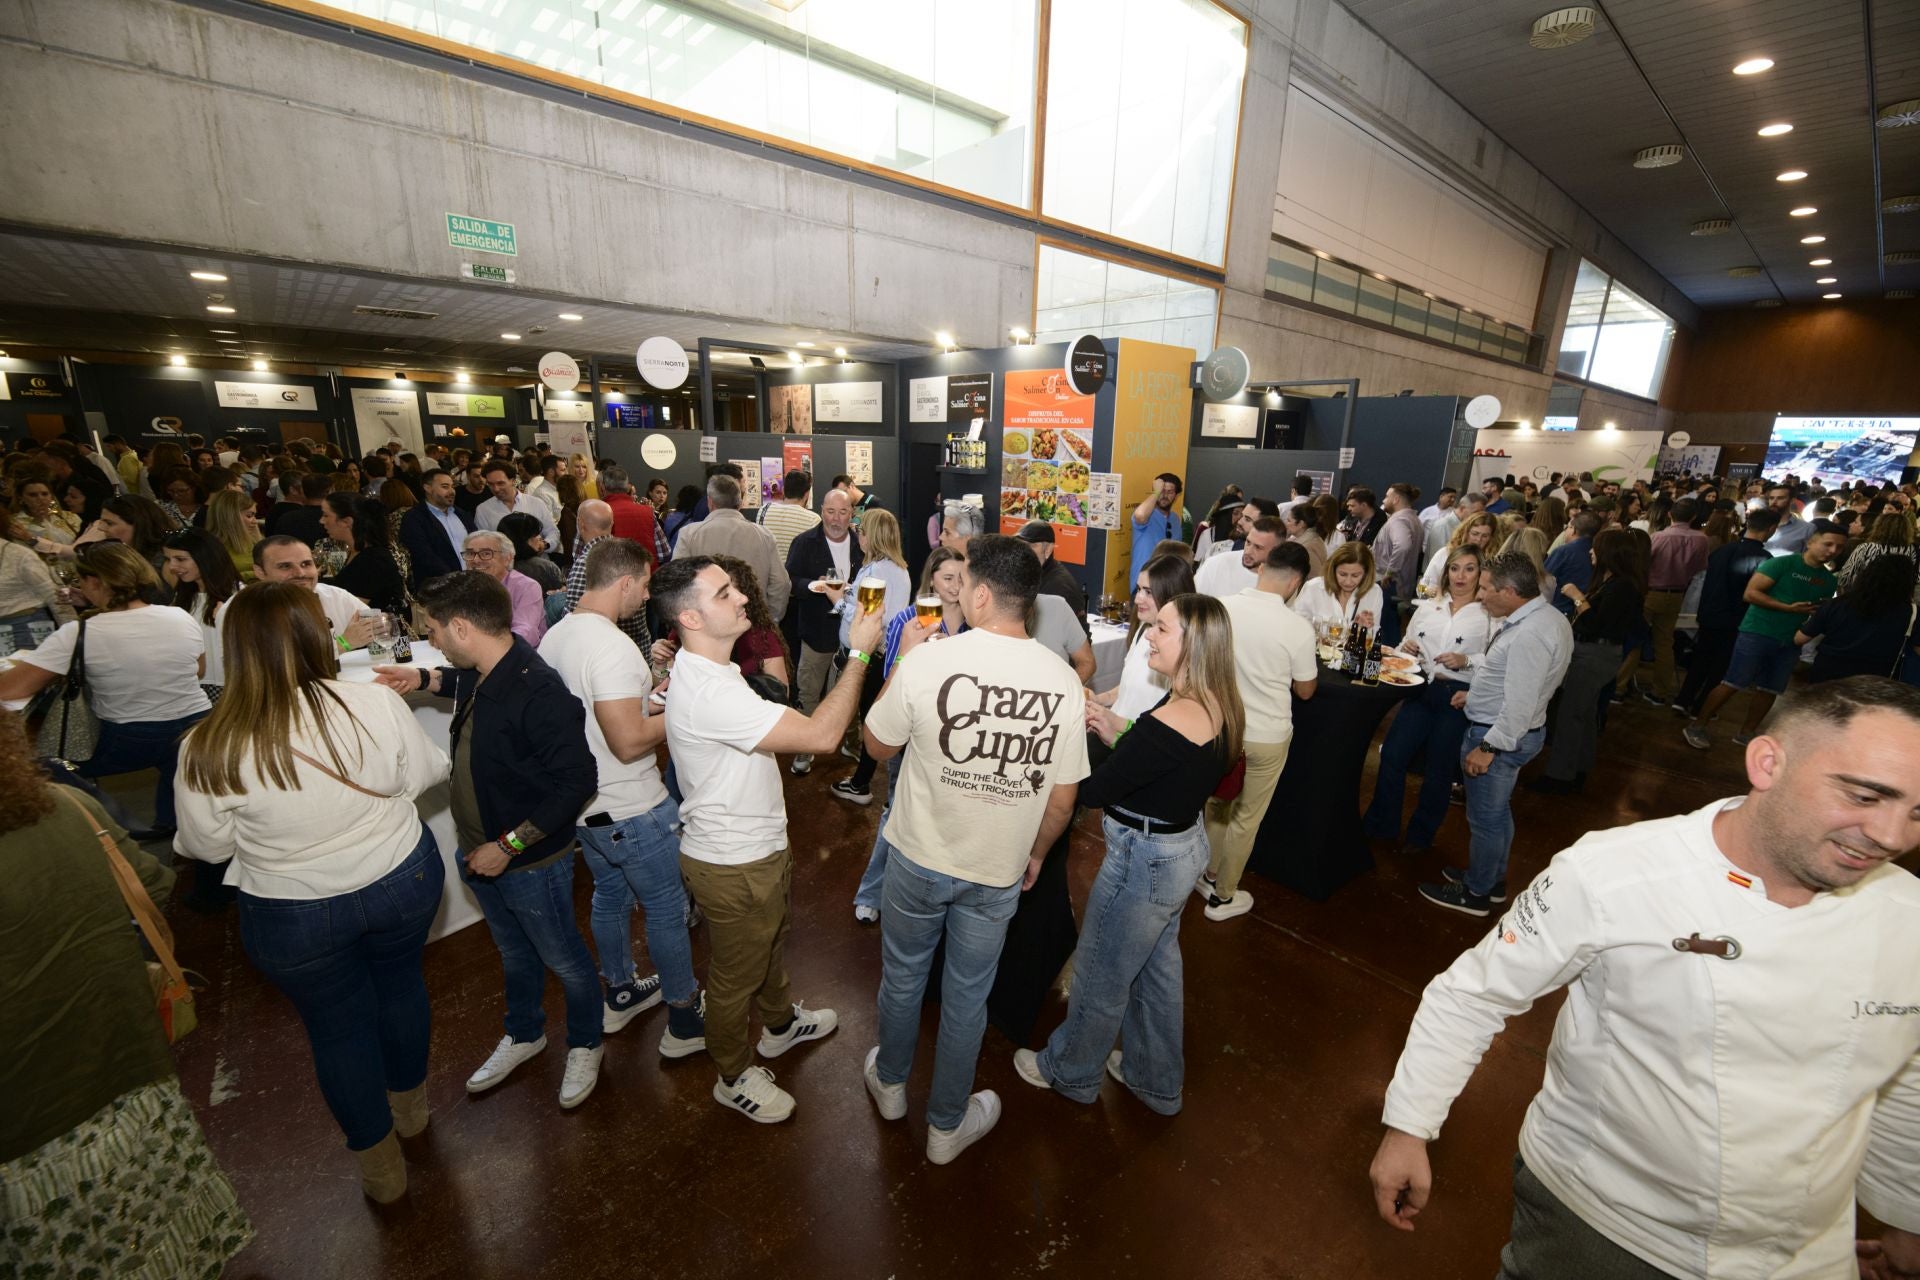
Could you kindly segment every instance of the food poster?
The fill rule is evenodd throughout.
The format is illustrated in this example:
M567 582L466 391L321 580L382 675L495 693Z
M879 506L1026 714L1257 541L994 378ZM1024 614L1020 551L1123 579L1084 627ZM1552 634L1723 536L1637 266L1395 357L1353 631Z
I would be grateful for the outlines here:
M814 476L813 455L813 447L810 441L790 441L782 441L782 474L797 470L805 472L809 476ZM816 492L810 492L809 505L816 505L821 496Z
M1121 478L1118 473L1096 473L1090 476L1086 507L1088 527L1116 532L1120 527Z
M1093 457L1094 398L1071 390L1064 369L1013 371L1005 375L1002 452L1001 532L1013 534L1028 520L1044 520L1055 528L1055 557L1069 564L1086 564L1087 501Z
M742 472L742 508L757 510L761 504L761 461L751 459L743 459L736 462Z
M784 498L784 471L781 458L764 457L760 459L761 494L762 506L769 505L776 500Z
M849 440L845 446L846 468L854 483L863 487L867 487L873 484L873 472L872 441Z

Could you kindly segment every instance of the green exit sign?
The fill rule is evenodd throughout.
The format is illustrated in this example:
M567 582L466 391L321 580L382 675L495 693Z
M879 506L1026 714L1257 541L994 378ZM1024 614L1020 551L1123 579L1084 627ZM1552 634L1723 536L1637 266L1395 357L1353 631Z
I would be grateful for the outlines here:
M450 247L509 256L518 256L514 224L447 212L446 219Z
M462 265L462 275L470 279L492 283L511 284L515 279L515 274L512 269L484 264L467 263Z

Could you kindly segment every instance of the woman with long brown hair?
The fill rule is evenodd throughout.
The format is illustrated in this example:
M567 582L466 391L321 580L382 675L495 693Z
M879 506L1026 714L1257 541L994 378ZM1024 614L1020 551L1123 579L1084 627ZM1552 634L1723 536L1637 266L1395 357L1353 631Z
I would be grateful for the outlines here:
M20 976L0 1005L0 1044L7 1045L7 1105L0 1108L0 1268L20 1274L174 1277L215 1275L252 1238L253 1230L210 1150L179 1083L138 937L103 842L110 842L156 905L165 903L174 877L82 792L53 784L42 770L17 716L0 717L0 864L6 868L7 892L0 895L0 972Z
M251 961L294 1003L306 1028L323 1097L359 1161L365 1194L384 1204L405 1193L407 1174L396 1136L412 1137L428 1125L425 1092L430 1016L420 957L441 897L445 865L413 801L448 776L448 757L425 735L400 697L378 685L341 682L327 619L313 593L294 584L262 583L240 592L229 605L225 630L226 691L213 712L185 741L180 780L180 853L229 866L225 881L237 889L242 943Z
M204 529L224 548L237 575L244 581L251 581L254 575L252 548L263 536L251 499L239 490L228 488L214 493L207 501Z
M1206 868L1209 850L1201 809L1241 750L1246 717L1236 681L1231 626L1226 607L1211 597L1184 593L1160 609L1149 637L1152 665L1170 690L1151 712L1127 722L1099 704L1087 703L1088 726L1113 748L1113 754L1080 785L1079 802L1104 811L1105 856L1088 899L1075 959L1067 1016L1038 1054L1022 1049L1015 1053L1015 1066L1025 1081L1086 1104L1097 1098L1105 1075L1111 1075L1160 1115L1181 1110L1184 1079L1182 982L1178 935L1185 893ZM1124 1028L1127 1038L1122 1051L1114 1047Z

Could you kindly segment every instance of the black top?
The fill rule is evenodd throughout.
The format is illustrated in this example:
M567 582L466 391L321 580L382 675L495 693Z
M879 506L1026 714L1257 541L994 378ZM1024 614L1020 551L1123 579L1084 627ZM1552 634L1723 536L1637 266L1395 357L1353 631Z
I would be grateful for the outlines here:
M481 505L493 496L490 489L483 488L479 493L471 492L464 484L459 484L455 491L455 504L458 509L471 514Z
M1623 578L1609 577L1595 590L1588 595L1589 608L1577 616L1571 624L1575 641L1592 641L1625 644L1631 631L1643 620L1643 595Z
M328 583L367 601L370 607L386 613L405 615L409 612L405 587L392 555L384 548L376 547L357 553Z
M1770 557L1765 541L1744 537L1714 550L1708 557L1701 597L1697 607L1697 623L1703 629L1731 631L1738 628L1749 606L1744 602L1744 591L1755 570Z
M1222 739L1201 746L1150 713L1140 716L1118 741L1112 753L1079 788L1077 803L1090 808L1118 807L1141 817L1176 825L1194 820L1233 762L1226 760Z
M558 566L545 555L537 554L515 562L515 569L536 582L541 588L543 593L565 590L565 579Z
M319 507L284 500L272 508L265 523L266 536L285 535L295 537L312 547L323 534Z
M835 567L823 524L817 524L793 538L786 561L786 567L792 583L792 606L797 619L797 629L803 645L818 652L835 652L839 647L839 617L832 612L832 601L823 594L812 591L807 585L824 576ZM856 582L865 560L857 537L848 531L849 583Z
M1071 571L1057 560L1049 560L1044 568L1039 593L1059 597L1069 605L1083 632L1088 634L1087 613L1088 603L1087 594Z
M1822 637L1809 678L1818 681L1861 675L1889 676L1902 650L1903 641L1907 638L1913 611L1904 605L1875 619L1861 619L1845 595L1823 601L1797 629L1810 637Z

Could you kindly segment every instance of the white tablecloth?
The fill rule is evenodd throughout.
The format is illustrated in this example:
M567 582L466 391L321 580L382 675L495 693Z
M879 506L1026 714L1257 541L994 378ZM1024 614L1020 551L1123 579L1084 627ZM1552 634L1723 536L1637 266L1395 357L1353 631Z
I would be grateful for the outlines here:
M459 845L450 810L449 786L443 782L423 793L417 801L418 811L436 840L447 873L441 906L429 934L430 942L469 926L482 919L477 901L460 878ZM452 701L425 692L405 696L416 720L431 742L445 751L451 750ZM370 683L374 680L373 661L363 648L341 656L340 678L347 682ZM423 642L414 642L410 665L433 668L447 664L443 654Z
M1089 614L1087 618L1096 665L1096 670L1091 686L1096 693L1104 693L1117 686L1121 675L1129 628L1123 625L1107 623L1095 614Z

